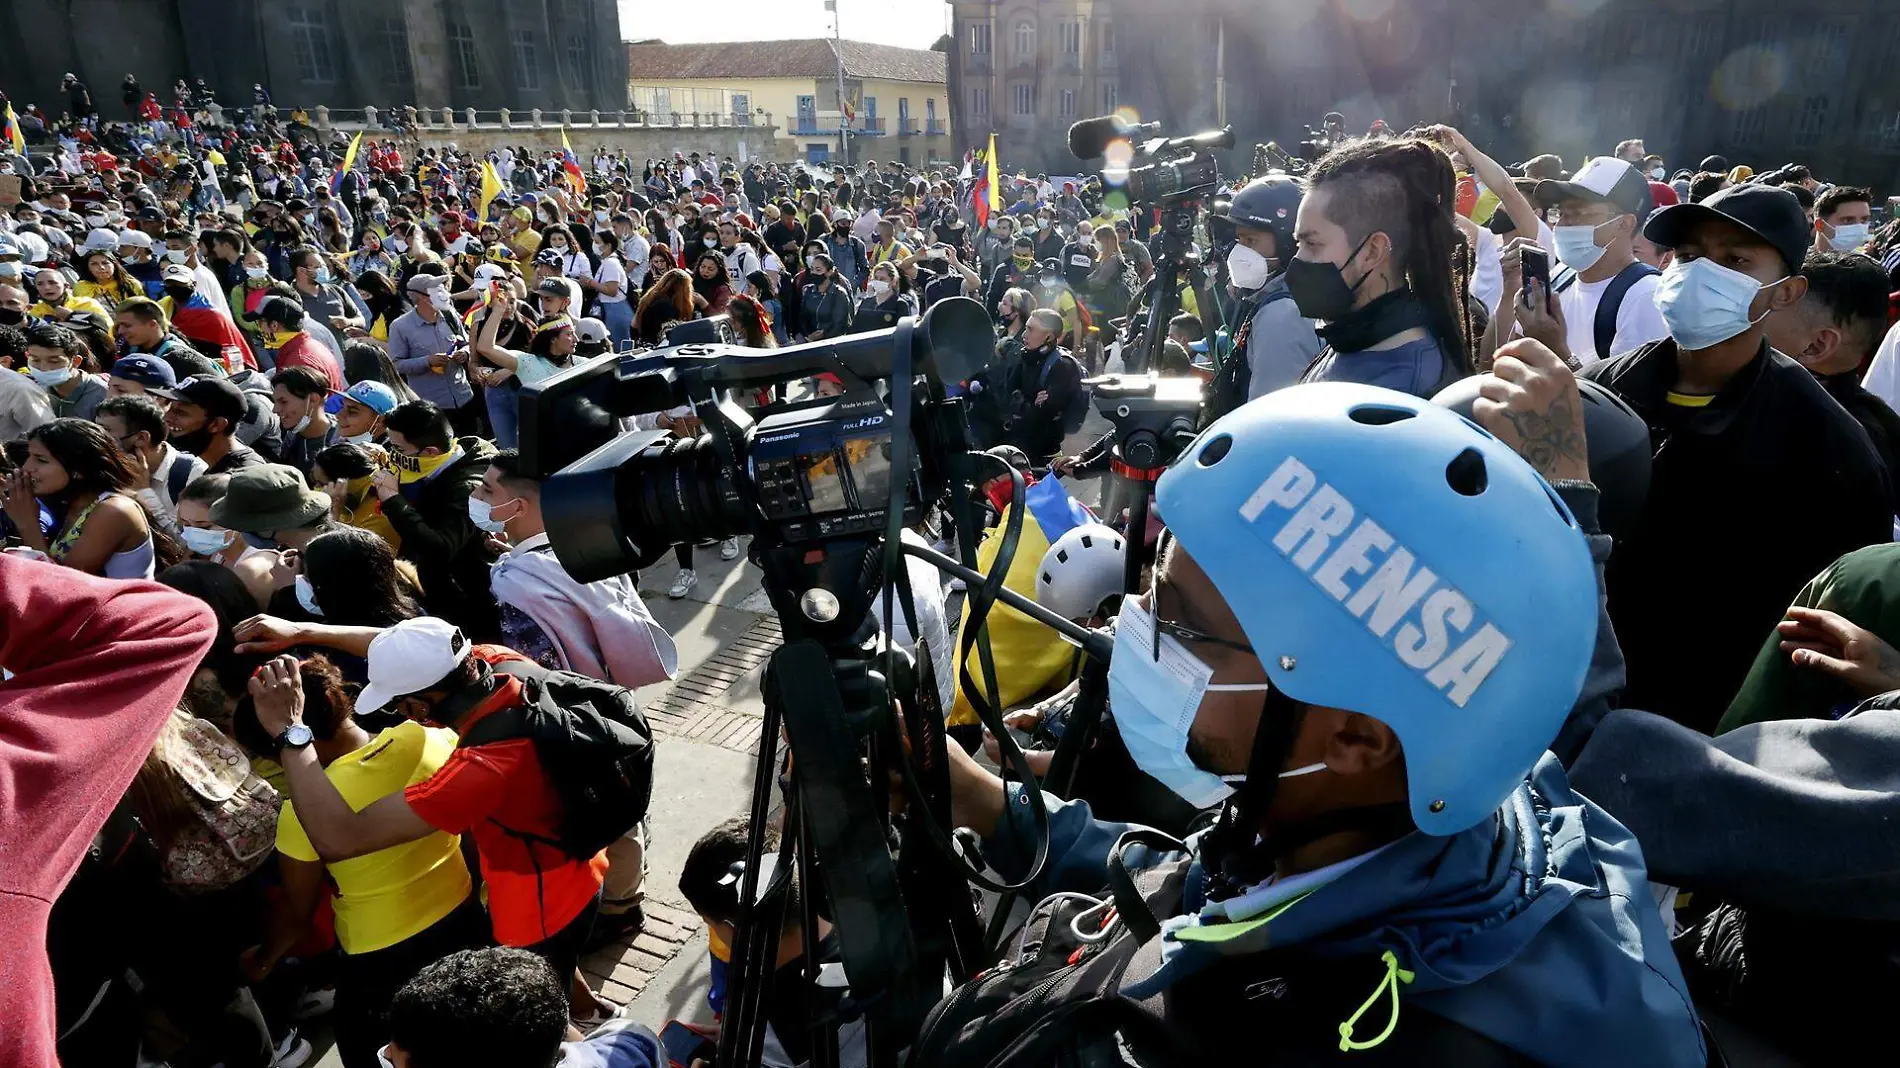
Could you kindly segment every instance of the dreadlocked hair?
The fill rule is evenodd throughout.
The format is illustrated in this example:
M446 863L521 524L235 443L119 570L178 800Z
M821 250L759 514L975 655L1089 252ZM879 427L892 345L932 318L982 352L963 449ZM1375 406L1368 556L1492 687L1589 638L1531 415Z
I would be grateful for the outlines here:
M1414 137L1391 139L1364 139L1346 143L1323 157L1306 175L1307 191L1325 188L1333 198L1328 212L1345 230L1355 246L1373 232L1386 232L1392 243L1392 257L1402 268L1406 286L1424 303L1428 328L1442 347L1455 357L1463 374L1472 374L1473 323L1464 297L1472 268L1472 250L1452 220L1456 202L1456 175L1448 155L1434 142Z

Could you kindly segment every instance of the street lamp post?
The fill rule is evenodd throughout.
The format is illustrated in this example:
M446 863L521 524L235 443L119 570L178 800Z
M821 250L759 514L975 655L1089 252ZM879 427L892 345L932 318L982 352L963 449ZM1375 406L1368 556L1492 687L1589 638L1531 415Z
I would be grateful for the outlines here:
M849 150L849 120L845 81L845 72L842 54L842 44L840 20L838 10L838 0L824 0L826 10L833 14L834 34L834 54L837 61L837 87L839 104L840 128L840 145L843 165L848 167L851 161Z

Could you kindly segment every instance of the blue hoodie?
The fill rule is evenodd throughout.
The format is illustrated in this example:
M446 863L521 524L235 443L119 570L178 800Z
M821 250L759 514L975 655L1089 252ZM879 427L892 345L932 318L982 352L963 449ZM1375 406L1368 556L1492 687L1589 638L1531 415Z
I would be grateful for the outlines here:
M1647 884L1645 868L1634 836L1608 814L1570 789L1559 761L1548 753L1493 818L1450 838L1412 832L1268 919L1228 923L1206 902L1197 835L1180 914L1163 921L1162 967L1123 988L1128 997L1150 997L1224 957L1301 945L1325 955L1376 957L1389 948L1415 979L1401 988L1402 1001L1447 1018L1540 1062L1560 1066L1644 1065L1648 1068L1700 1068L1706 1061L1697 1018ZM1107 854L1129 825L1096 821L1085 802L1064 802L1045 794L1051 817L1051 861L1036 891L1097 892L1106 885ZM986 859L1005 877L1020 878L1033 854L1034 829L1020 785L1012 784L1008 820L985 846ZM1138 871L1181 856L1133 845L1123 853L1123 864Z
M1648 885L1645 863L1634 834L1571 787L1558 757L1547 753L1492 818L1452 837L1435 837L1415 832L1389 844L1285 908L1235 923L1206 901L1198 838L1188 841L1193 858L1178 915L1163 919L1161 968L1124 986L1130 997L1149 997L1221 958L1296 946L1324 955L1377 957L1388 949L1414 978L1401 986L1401 1027L1406 1004L1429 1010L1540 1062L1558 1066L1640 1065L1644 1068L1699 1068L1707 1062L1698 1021ZM1087 804L1044 796L1050 814L1050 860L1034 891L1098 893L1107 883L1108 853L1129 825L1095 820ZM1601 638L1582 696L1554 750L1573 753L1602 716L1607 696L1622 684L1622 657L1600 608ZM1026 794L1012 783L1004 822L984 845L985 857L1005 878L1020 879L1034 854L1035 832ZM1564 483L1557 489L1588 529L1595 529L1595 495ZM1122 855L1124 866L1139 871L1183 856L1132 844ZM1608 554L1608 538L1590 538L1599 567Z

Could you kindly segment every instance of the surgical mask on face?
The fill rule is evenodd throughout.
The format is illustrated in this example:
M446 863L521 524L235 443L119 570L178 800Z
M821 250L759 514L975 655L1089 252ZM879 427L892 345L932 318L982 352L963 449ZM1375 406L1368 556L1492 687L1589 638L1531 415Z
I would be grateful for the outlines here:
M468 511L472 522L481 530L491 533L502 533L505 529L507 522L493 518L493 505L471 495L468 499Z
M1831 248L1835 251L1851 251L1858 248L1867 242L1870 231L1870 223L1855 223L1853 224L1842 224L1833 228L1833 236L1829 239Z
M1779 284L1786 278L1764 285L1748 275L1720 265L1705 257L1692 260L1677 259L1661 276L1656 293L1658 308L1671 334L1681 348L1692 351L1706 349L1741 334L1766 317L1750 318L1749 311L1758 292Z
M321 266L315 271L314 280L318 285L327 285L331 283L333 279L333 275L327 266Z
M1152 614L1129 597L1120 611L1108 683L1111 707L1121 737L1137 766L1196 808L1207 808L1224 801L1247 775L1219 775L1200 768L1188 755L1189 730L1208 692L1263 692L1272 688L1267 684L1210 684L1212 670L1172 635L1161 635L1159 646L1154 646L1155 624ZM1323 762L1281 772L1279 778L1297 777L1325 769Z
M67 382L75 372L70 366L54 369L29 368L29 374L38 384L49 389L55 388Z
M718 243L718 237L711 235L707 235L701 239L704 246L710 248L715 247Z
M269 277L269 271L267 267L248 267L243 270L247 278L253 280L261 280Z
M304 414L291 429L290 433L293 436L300 434L309 426L313 418L313 413L307 409Z
M359 445L368 445L374 442L374 431L367 431L360 434L345 436L343 440L349 443Z
M609 212L602 210L596 210L593 214L594 219L600 223L606 223L610 217Z
M1236 244L1229 253L1226 259L1230 279L1235 287L1242 290L1253 290L1264 286L1269 278L1270 264L1267 258L1255 249L1243 244Z
M314 616L322 617L323 612L315 600L313 588L306 577L302 575L296 575L294 581L295 596L298 602L304 610Z
M400 238L391 238L387 243L389 248L399 255L407 251L408 245L406 241Z
M1045 219L1038 219L1036 224L1037 230L1047 230L1050 224L1049 220Z
M1587 271L1600 260L1606 249L1595 242L1596 227L1589 225L1561 225L1553 228L1555 250L1563 263L1579 272Z
M1666 171L1661 167L1654 167L1648 173L1649 180L1659 181L1663 180Z
M189 253L185 250L174 250L168 249L165 254L166 260L173 263L186 263Z
M868 284L869 291L874 298L880 299L889 291L890 287L889 283L880 279L872 279Z
M192 553L199 556L209 557L225 549L230 541L230 532L224 529L185 527L179 531L181 540Z

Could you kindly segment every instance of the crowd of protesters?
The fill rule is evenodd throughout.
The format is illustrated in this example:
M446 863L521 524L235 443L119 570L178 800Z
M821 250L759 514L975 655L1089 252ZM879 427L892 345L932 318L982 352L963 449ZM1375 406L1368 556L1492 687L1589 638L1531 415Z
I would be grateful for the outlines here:
M61 121L27 109L28 152L0 151L20 198L0 210L0 734L6 953L8 1063L133 1066L162 1013L176 1067L296 1068L312 1055L305 1021L329 1015L344 1065L657 1065L667 1054L587 985L580 956L640 928L645 827L581 856L563 847L563 790L530 738L472 741L573 673L617 694L674 677L679 653L628 577L579 583L552 556L537 474L522 462L522 389L614 352L663 345L677 324L723 316L743 346L766 349L885 329L954 297L977 299L994 320L995 356L961 394L974 441L1036 481L1105 477L1106 577L1119 595L1121 538L1158 542L1144 598L1070 597L1073 618L1116 630L1111 716L1084 794L1094 813L1184 833L1222 811L1209 835L1146 850L1212 881L1160 907L1184 958L1207 947L1181 928L1270 924L1317 957L1382 950L1392 1024L1423 1065L1508 1049L1524 1063L1702 1065L1711 1021L1726 1019L1804 1063L1844 1063L1858 1038L1814 1021L1873 1015L1894 990L1900 889L1869 858L1894 840L1891 693L1900 689L1900 607L1889 603L1900 496L1900 223L1875 193L1792 164L1760 168L1714 156L1678 169L1637 140L1571 162L1546 154L1508 168L1449 126L1334 140L1306 170L1236 179L1198 223L1177 293L1157 294L1156 214L1099 177L989 172L988 163L835 166L514 148L478 154L372 135L353 148L258 100L207 123L207 91L178 83L169 108L127 76L127 122L106 121L75 79ZM1206 394L1195 458L1160 477L1123 464L1112 434L1078 439L1097 374L1148 371L1197 379ZM1022 875L1028 819L1002 782L957 750L949 774L957 824L977 830L997 871ZM1118 825L1067 801L1042 890L1095 890ZM735 828L700 841L680 885L719 945L732 941ZM1017 689L1011 724L1046 734L1075 699L1063 661ZM1589 409L1642 435L1640 480L1618 475L1586 436ZM1054 539L1022 579L1055 599L1076 542ZM740 557L737 538L675 548L671 598L695 589L694 552ZM804 1064L812 1043L777 1014L770 1063ZM1471 379L1478 426L1424 402ZM1133 494L1156 499L1152 530L1125 529ZM683 408L650 420L680 437L700 430ZM1240 525L1282 510L1276 539ZM925 595L943 633L943 587Z

